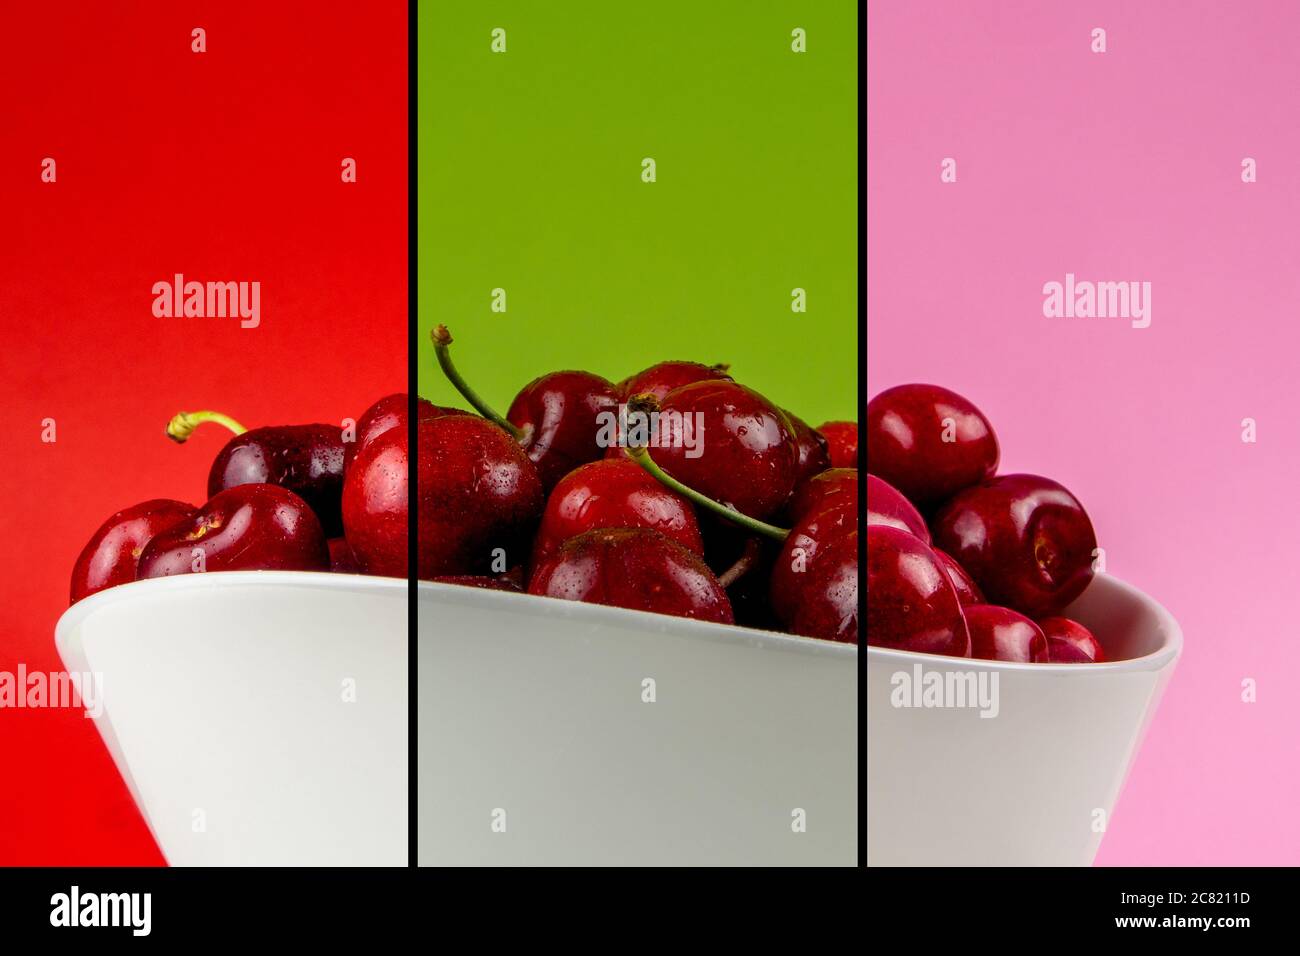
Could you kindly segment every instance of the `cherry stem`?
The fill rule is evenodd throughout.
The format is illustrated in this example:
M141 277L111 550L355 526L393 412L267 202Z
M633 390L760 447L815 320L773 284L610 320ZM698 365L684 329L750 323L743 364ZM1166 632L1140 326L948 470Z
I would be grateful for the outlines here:
M631 458L661 483L699 506L716 514L748 530L783 542L789 533L789 529L784 529L758 520L715 501L683 484L665 472L651 457L647 448L627 446L626 450Z
M169 437L178 443L183 444L198 426L206 422L213 422L223 425L236 435L244 434L248 430L237 421L222 413L209 410L190 412L178 412L167 425L166 432Z
M508 432L517 440L523 440L524 431L503 417L481 398L468 384L454 365L450 356L449 347L453 340L451 335L445 326L440 324L432 331L431 335L438 363L449 381L471 406L485 418L493 422Z
M749 536L746 540L742 553L732 565L717 578L719 585L725 589L750 572L755 566L759 553L759 539L755 536Z

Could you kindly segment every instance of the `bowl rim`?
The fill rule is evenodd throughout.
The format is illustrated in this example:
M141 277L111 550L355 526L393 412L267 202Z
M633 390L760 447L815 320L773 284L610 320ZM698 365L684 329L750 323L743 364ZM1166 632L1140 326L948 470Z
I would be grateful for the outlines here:
M800 653L827 654L857 661L859 645L730 624L726 624L605 605L571 601L531 594L470 587L449 582L417 581L418 594L448 594L461 596L473 604L475 594L480 601L502 601L527 606L544 607L561 616L578 617L597 624L602 620L625 623L639 622L662 632L671 631L675 634L686 634L694 638L724 643L735 643Z
M341 588L377 591L407 589L407 579L320 571L248 570L244 571L220 571L175 575L129 582L96 592L71 605L63 611L55 625L55 640L60 646L65 634L70 634L88 617L104 606L151 594L185 590L204 590L227 585L285 586L295 588Z
M958 665L965 669L1035 673L1054 675L1077 675L1081 678L1123 672L1142 672L1163 670L1180 656L1184 642L1181 627L1171 613L1152 597L1130 584L1109 574L1095 576L1088 589L1114 590L1122 597L1141 605L1158 619L1164 640L1158 649L1141 657L1092 664L1007 662L868 646L868 661L899 665L915 665L933 661L935 667Z

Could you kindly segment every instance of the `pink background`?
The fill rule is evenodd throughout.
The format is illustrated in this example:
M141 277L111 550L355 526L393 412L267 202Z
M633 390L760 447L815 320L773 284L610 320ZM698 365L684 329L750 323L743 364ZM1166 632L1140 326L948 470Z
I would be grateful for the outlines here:
M1076 492L1092 515L1111 573L1147 591L1174 613L1185 631L1185 652L1110 823L1098 865L1300 864L1300 697L1294 689L1300 664L1296 603L1300 590L1299 418L1296 352L1300 337L1300 4L1284 2L1149 2L1076 3L873 0L868 11L868 395L909 380L937 382L967 395L991 417L1002 443L1004 472L1030 471L1054 477ZM1042 286L1069 273L1082 280L1152 282L1152 325L1134 330L1126 318L1044 318ZM1089 51L1093 27L1107 29L1107 53ZM940 182L942 158L956 158L958 182ZM1242 443L1241 420L1258 421L1258 443ZM1242 158L1257 160L1258 182L1241 182ZM1241 681L1257 681L1258 703L1241 702Z

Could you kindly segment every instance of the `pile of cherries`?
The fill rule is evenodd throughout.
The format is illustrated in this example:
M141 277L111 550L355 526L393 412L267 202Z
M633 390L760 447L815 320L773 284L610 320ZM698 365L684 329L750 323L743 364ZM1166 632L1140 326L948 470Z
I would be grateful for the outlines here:
M325 424L270 426L248 430L225 414L209 411L177 414L168 425L167 434L181 444L205 422L219 423L235 433L217 455L209 471L206 503L199 507L178 500L152 499L115 513L100 526L78 556L72 572L70 600L74 603L96 592L135 580L204 571L279 570L358 572L405 577L409 544L407 513L408 436L407 394L392 394L373 404L351 428Z
M524 386L502 417L471 388L450 360L451 335L441 325L434 332L435 351L444 373L478 414L417 399L414 424L405 393L383 397L357 420L354 434L332 425L277 426L248 430L218 412L176 415L167 432L181 442L202 422L218 422L236 432L210 468L206 505L152 499L109 517L82 551L73 571L72 601L127 581L200 571L264 569L334 571L408 577L410 552L408 482L414 440L417 505L415 552L419 579L588 602L857 643L858 626L858 512L857 425L832 421L816 429L733 379L726 368L685 361L660 362L616 384L588 371L554 371Z
M733 379L726 367L679 360L658 363L617 383L586 371L562 371L544 375L523 388L502 417L472 389L450 359L451 334L440 325L432 334L439 366L477 414L423 405L418 425L418 577L761 628L856 644L858 625L858 491L856 422L829 422L817 430ZM699 423L692 439L683 422Z
M866 443L870 472L867 476L867 632L869 645L953 656L1017 662L1094 663L1106 660L1102 646L1086 627L1060 614L1091 582L1097 543L1092 523L1079 501L1057 481L1030 474L996 475L1000 448L990 421L968 399L936 385L909 384L882 391L867 406Z

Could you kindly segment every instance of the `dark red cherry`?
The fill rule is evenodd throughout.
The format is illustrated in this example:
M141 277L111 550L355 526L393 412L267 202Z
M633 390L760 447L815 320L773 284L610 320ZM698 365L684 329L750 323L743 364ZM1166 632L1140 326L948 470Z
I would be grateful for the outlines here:
M479 575L451 575L431 578L434 582L451 584L482 589L495 590L517 593L522 593L522 588L516 583L508 578Z
M1013 608L1034 618L1055 615L1082 593L1094 574L1092 564L1097 543L1092 525L1080 502L1059 483L1039 476L1021 474L996 477L958 493L936 513L930 524L934 543L958 561L990 601Z
M867 404L866 447L870 471L895 486L922 510L995 474L999 459L999 445L992 426L982 412L964 397L936 385L908 384L883 391Z
M345 538L339 537L327 540L330 559L330 571L337 573L356 574L361 572L361 568Z
M607 445L601 444L600 434L618 417L619 396L616 386L600 376L584 371L553 372L536 379L519 391L504 419L470 387L451 361L449 349L452 339L447 329L441 325L436 327L432 335L439 364L451 383L480 414L506 431L519 443L535 466L544 488L548 491L566 474L577 466L604 457Z
M491 570L504 570L526 560L531 532L535 529L546 498L535 466L516 441L496 425L477 416L451 415L418 424L418 572L421 579L453 575L479 574Z
M602 377L584 371L560 371L541 376L522 389L509 408L507 418L520 432L519 442L536 466L545 488L549 490L565 475L580 465L603 457L607 449L597 442L604 415L611 419L617 416L618 398L615 386Z
M798 460L796 478L796 487L816 475L832 467L828 441L820 432L814 429L801 419L786 410L785 415L793 427L798 453Z
M727 595L703 560L696 554L659 531L640 529L602 529L586 532L565 542L548 558L532 570L527 591L532 594L731 624L734 618Z
M960 603L964 606L986 603L985 599L978 587L966 571L948 554L937 548L932 548L947 572L957 594Z
M971 638L971 656L978 659L1030 663L1046 662L1048 658L1048 646L1043 632L1032 620L1006 607L987 605L970 605L964 611Z
M368 408L356 422L354 439L345 443L345 471L359 451L377 437L393 427L407 427L409 415L409 395L405 393L394 393L379 399ZM421 397L417 397L417 420L425 420L444 414L468 414L459 410L439 407Z
M797 609L802 601L811 572L819 560L822 551L834 541L845 537L859 526L857 509L844 502L803 516L793 527L786 537L774 562L771 577L771 598L773 608L780 619L789 624L794 620Z
M302 498L279 485L259 483L242 485L219 492L190 517L155 535L144 549L139 560L138 577L142 579L206 571L271 570L328 571L330 554L317 516Z
M75 561L71 581L71 603L76 602L98 591L136 580L138 562L144 548L154 536L193 516L196 510L193 505L169 499L152 499L119 511L106 520L92 536Z
M859 573L858 532L856 526L846 534L830 541L807 573L788 623L791 633L848 643L858 643L858 589Z
M903 494L885 481L869 473L866 478L867 525L887 525L911 532L927 544L931 541L930 534L921 515Z
M409 570L409 428L392 427L370 440L356 455L348 470L342 496L342 514L346 540L361 571L373 575L406 578Z
M550 555L565 541L589 530L618 527L631 528L645 527L661 531L697 554L704 554L701 533L693 508L685 499L666 488L632 460L603 459L583 465L566 475L555 487L548 498L534 543L533 562L538 563Z
M1102 663L1107 660L1104 650L1091 631L1080 623L1068 618L1055 616L1042 619L1037 622L1047 641L1048 661L1055 663Z
M617 387L621 400L626 401L636 395L652 395L657 402L662 402L668 393L679 387L701 381L711 380L720 381L732 381L727 365L708 365L687 361L665 361L652 366L623 380Z
M224 490L246 484L267 483L286 488L306 500L316 513L327 535L336 536L342 532L340 509L345 456L342 429L338 426L323 424L268 426L248 430L227 416L212 410L177 414L168 425L167 434L179 443L184 443L196 427L205 422L219 423L236 433L215 456L209 473L207 491L209 498Z
M830 468L799 484L785 513L789 522L794 523L807 514L833 505L844 504L856 508L859 500L860 479L858 470L854 468ZM879 480L868 475L868 523L895 523L890 521L876 522L871 520L871 506L873 502L872 483ZM928 529L924 537L928 541ZM890 489L894 494L898 494L895 489ZM923 520L920 527L925 528ZM894 516L901 518L901 513Z
M874 646L962 657L970 657L970 637L958 598L941 561L927 545L914 535L897 528L877 525L866 527L867 593L867 643Z
M819 426L817 430L826 438L832 467L837 468L858 468L858 428L856 422L844 421L830 421Z
M757 392L732 382L704 381L673 390L659 406L658 429L654 431L653 458L667 473L702 494L754 518L768 519L788 502L798 474L798 449L793 426L785 414Z

